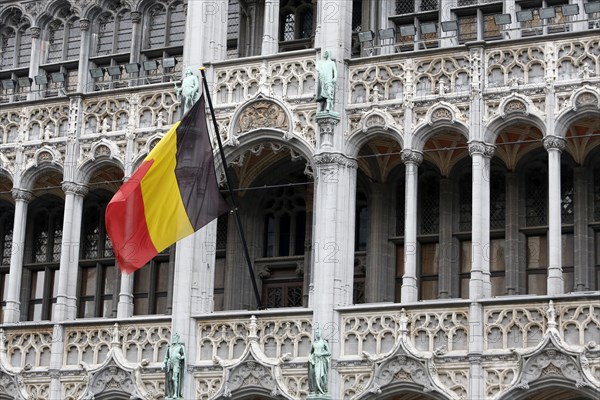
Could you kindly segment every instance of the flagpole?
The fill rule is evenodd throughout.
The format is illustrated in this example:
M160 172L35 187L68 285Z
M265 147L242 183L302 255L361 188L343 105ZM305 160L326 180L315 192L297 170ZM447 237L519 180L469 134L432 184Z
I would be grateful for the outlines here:
M209 107L220 154L227 185L233 208L233 212L235 216L239 234L242 242L246 261L250 275L251 281L256 299L258 309L262 309L263 307L256 280L255 273L253 268L245 235L243 228L242 223L234 193L230 182L225 155L220 135L208 86L205 73L205 67L201 67L200 69L202 77L204 90Z

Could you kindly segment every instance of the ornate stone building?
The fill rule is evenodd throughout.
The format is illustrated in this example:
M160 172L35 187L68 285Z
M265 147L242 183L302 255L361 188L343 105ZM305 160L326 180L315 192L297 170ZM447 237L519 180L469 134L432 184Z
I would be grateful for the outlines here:
M600 3L583 0L186 0L0 0L0 399L163 399L162 361L172 333L178 332L187 349L185 399L303 399L307 397L307 360L313 329L319 326L333 351L329 387L333 399L502 399L597 399L600 383ZM257 307L233 217L225 216L166 250L133 275L120 275L103 225L106 203L180 114L174 85L184 67L206 66L218 127L225 150L265 310ZM337 65L335 116L321 114L315 99L316 63L328 49Z

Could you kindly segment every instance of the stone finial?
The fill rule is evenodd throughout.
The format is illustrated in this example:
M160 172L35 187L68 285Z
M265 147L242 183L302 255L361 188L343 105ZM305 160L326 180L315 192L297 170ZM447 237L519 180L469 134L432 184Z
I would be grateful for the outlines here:
M255 315L250 316L249 332L248 339L251 341L257 341L258 339L258 330L257 319Z
M549 303L546 313L547 318L548 322L548 328L553 329L557 328L556 315L556 311L553 300L550 300Z

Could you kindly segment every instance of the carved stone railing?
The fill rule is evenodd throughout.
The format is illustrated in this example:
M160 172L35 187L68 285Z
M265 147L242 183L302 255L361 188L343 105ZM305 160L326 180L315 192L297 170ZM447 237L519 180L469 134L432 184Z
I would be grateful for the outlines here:
M493 353L508 352L516 348L523 349L536 347L548 328L548 299L542 299L538 302L534 302L530 299L517 299L512 298L509 305L502 302L486 305L484 310L485 326L485 350ZM569 345L583 348L593 342L597 343L600 336L600 304L586 299L572 299L566 297L562 299L554 299L557 329L562 340Z
M266 313L256 312L257 334L261 351L268 357L273 358L284 357L291 360L298 359L305 361L310 349L312 337L312 315L307 311L295 309L281 309L276 313ZM198 344L197 363L202 364L212 364L214 359L231 360L241 357L249 342L248 338L250 326L250 313L247 318L233 317L223 317L211 319L200 318L197 323L198 335Z
M2 336L0 340L6 340L6 362L12 367L26 370L40 368L49 368L50 362L53 339L53 329L51 325L43 326L23 326L16 328L4 328Z
M167 320L150 321L120 324L116 327L112 323L87 325L72 325L64 328L64 357L63 365L68 366L77 366L82 362L92 366L103 363L114 339L116 328L119 332L119 344L128 362L135 363L156 364L161 363L169 343L171 323Z
M465 354L467 349L468 341L468 307L464 305L440 307L432 303L430 308L417 307L413 308L407 307L405 311L408 318L408 334L416 350L427 352ZM380 305L376 310L364 310L362 306L360 311L343 310L341 318L341 358L354 357L362 357L363 352L376 356L383 355L394 347L400 331L401 315L403 309L401 305L387 306L383 312Z

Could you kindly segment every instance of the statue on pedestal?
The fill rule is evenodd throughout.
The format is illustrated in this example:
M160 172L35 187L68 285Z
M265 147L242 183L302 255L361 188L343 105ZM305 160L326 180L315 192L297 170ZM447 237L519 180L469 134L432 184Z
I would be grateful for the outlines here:
M185 77L183 78L181 86L179 88L175 83L176 93L178 98L182 97L181 104L181 118L185 114L200 97L199 89L200 87L198 76L194 75L191 67L187 67L185 70Z
M171 344L168 346L164 361L163 370L165 370L165 400L179 400L183 399L183 387L185 372L185 347L179 340L180 337L178 333L174 333L172 337Z
M337 70L336 63L331 58L331 52L327 50L324 52L323 59L317 62L316 69L318 74L317 97L318 102L324 103L322 111L329 112L333 111L333 107L335 100L335 88L337 77Z
M322 338L320 329L317 328L315 331L312 345L310 353L308 357L308 372L309 398L317 399L324 398L329 398L328 393L328 378L331 354L327 340Z

